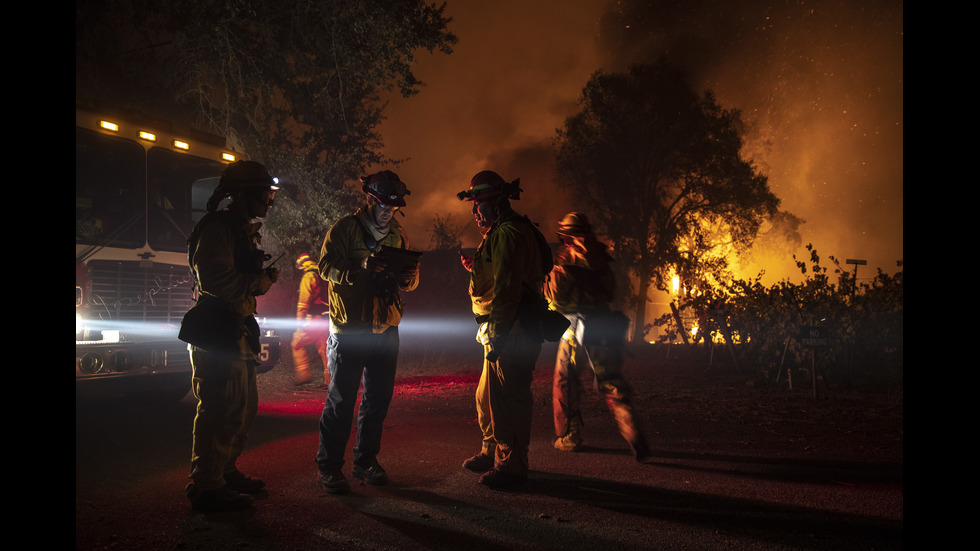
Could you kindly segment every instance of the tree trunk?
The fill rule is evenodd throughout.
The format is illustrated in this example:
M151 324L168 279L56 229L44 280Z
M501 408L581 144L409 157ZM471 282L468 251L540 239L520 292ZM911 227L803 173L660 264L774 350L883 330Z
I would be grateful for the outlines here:
M648 294L650 283L648 279L642 278L638 284L638 290L636 296L635 313L633 331L632 342L642 342L645 338L645 327L646 311L648 300Z

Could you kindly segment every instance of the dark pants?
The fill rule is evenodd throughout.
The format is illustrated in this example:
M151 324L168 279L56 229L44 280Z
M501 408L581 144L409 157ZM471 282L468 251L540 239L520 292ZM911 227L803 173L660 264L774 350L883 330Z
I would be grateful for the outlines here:
M357 435L353 453L354 463L370 467L380 450L382 426L387 414L393 393L399 344L398 327L391 327L383 333L331 334L327 344L328 365L331 378L326 401L319 423L319 447L316 459L317 466L322 473L343 466L346 445L350 437L358 391L362 382L364 389L357 419Z
M224 474L236 469L236 461L243 451L247 436L258 409L255 362L225 358L195 349L191 354L193 373L192 388L198 403L193 429L191 468L191 477L198 490L210 490L224 485Z
M490 429L495 447L494 451L495 469L512 475L526 475L529 468L528 454L531 432L533 397L531 388L535 364L540 353L541 343L519 333L510 335L507 345L495 362L485 361L484 370L477 396L478 409L482 400L489 413ZM484 428L484 452L488 449L487 434ZM482 429L487 416L478 416Z

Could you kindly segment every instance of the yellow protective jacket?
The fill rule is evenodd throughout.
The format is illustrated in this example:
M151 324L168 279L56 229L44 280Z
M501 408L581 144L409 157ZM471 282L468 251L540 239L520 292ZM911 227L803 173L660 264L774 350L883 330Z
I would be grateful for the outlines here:
M545 275L551 267L551 252L540 233L530 220L512 211L502 214L498 221L486 234L478 249L472 266L469 290L473 312L479 321L487 322L487 336L491 339L497 339L518 330L520 325L517 321L521 310L522 300L527 301L529 293L540 297Z
M327 283L320 276L317 265L311 261L306 261L303 266L304 271L299 288L299 296L297 304L297 319L303 320L329 313Z
M369 209L365 206L352 215L343 217L334 224L326 235L320 252L319 273L328 283L329 306L333 330L336 334L362 332L382 333L390 327L399 325L403 311L403 305L399 291L411 291L417 288L419 281L418 275L409 281L400 282L390 273L373 274L361 269L361 261L372 253L373 247L369 247L369 241L374 241L361 221L369 216ZM391 219L387 235L376 242L380 246L406 249L410 248L409 242L397 220Z

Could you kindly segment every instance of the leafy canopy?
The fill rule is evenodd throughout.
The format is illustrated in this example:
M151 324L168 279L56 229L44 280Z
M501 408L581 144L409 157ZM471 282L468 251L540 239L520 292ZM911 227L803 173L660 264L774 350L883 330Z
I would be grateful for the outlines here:
M626 73L594 73L583 90L578 113L566 119L556 138L557 164L561 180L597 226L612 240L619 259L639 281L639 292L633 297L641 313L650 282L664 290L674 270L689 282L724 268L724 258L706 253L721 245L739 248L748 247L764 222L777 213L779 201L769 188L767 179L756 172L752 164L741 157L741 121L738 111L721 109L710 92L699 94L692 89L684 72L664 60L652 64L634 65Z
M281 0L176 0L172 2L148 2L144 0L92 0L76 4L76 94L188 123L224 136L231 146L264 163L285 181L287 194L277 201L277 213L267 224L280 246L289 249L316 251L326 227L347 210L360 195L344 186L375 165L396 163L384 156L379 126L384 116L380 93L396 91L408 98L424 85L411 73L416 51L449 53L457 38L448 31L444 8L419 0L358 0L336 1Z

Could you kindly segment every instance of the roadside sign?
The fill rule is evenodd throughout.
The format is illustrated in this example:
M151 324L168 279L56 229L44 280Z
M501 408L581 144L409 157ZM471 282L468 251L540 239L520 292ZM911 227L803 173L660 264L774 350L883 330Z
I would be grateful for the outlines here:
M812 348L819 347L825 347L829 345L829 340L826 328L822 327L803 327L800 336L800 342L803 346Z

